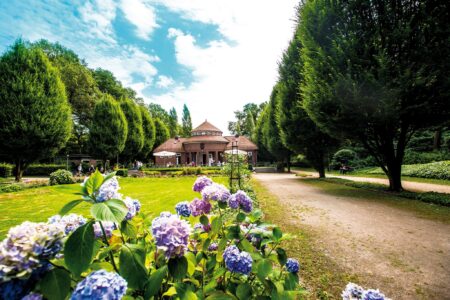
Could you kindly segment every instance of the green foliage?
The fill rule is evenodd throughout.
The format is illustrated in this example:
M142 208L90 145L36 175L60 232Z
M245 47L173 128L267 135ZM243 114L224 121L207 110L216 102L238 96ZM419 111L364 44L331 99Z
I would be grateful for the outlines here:
M129 162L135 159L142 149L144 145L144 138L143 123L142 119L141 112L138 106L130 100L126 98L122 98L120 105L123 112L125 116L128 126L127 135L126 139L125 146L121 154L122 159L123 158L128 162Z
M446 160L450 160L450 152L444 151L422 152L418 152L409 150L405 151L404 164L408 165L411 164L424 164L434 162L442 161Z
M66 242L64 249L64 258L65 264L70 271L77 277L90 266L91 262L94 257L95 243L93 224L93 222L91 221L77 228L69 237Z
M104 69L98 68L92 72L93 76L97 84L100 91L104 93L108 94L112 96L117 100L121 99L122 97L126 97L128 96L127 92L122 85L115 77L110 71Z
M186 104L184 104L183 107L182 122L181 133L182 137L189 137L191 136L192 126L192 122L190 112Z
M169 112L169 123L167 124L169 129L170 135L172 137L174 137L178 135L179 134L178 129L179 125L178 124L178 117L175 108L171 108Z
M19 184L8 184L10 185L1 186L0 188L0 192L5 193L10 193L19 191L23 190L23 185Z
M12 173L13 165L5 163L0 163L0 177L7 178L12 176Z
M160 119L156 118L155 120L154 118L155 130L155 139L154 148L155 148L159 146L163 143L170 138L170 133L168 128Z
M48 59L41 50L32 48L19 39L0 59L0 138L3 142L0 148L0 155L16 164L16 180L20 180L24 168L30 163L39 159L50 157L63 147L69 138L71 131L71 110L67 100L65 89L58 72L51 64Z
M99 157L104 160L116 158L124 149L128 133L128 126L125 116L117 102L110 95L104 95L101 101L100 101L95 105L93 121L90 130L89 143L90 151L93 156Z
M450 161L443 161L439 162L436 162L424 164L404 165L402 167L402 175L405 176L425 178L450 180ZM381 169L378 168L373 170L368 171L369 174L383 174Z
M50 164L33 164L28 166L26 170L24 171L24 175L31 176L48 176L52 173L60 169L65 169L66 165Z
M128 177L128 169L119 169L117 170L116 171L116 175L119 176L124 177Z
M67 170L63 169L60 169L50 174L49 183L51 185L70 184L74 183L74 180L71 172Z
M257 104L252 103L248 103L244 105L244 106L242 111L234 111L236 121L228 122L228 129L232 135L236 135L236 134L240 135L244 135L248 137L252 137L255 132L257 120L262 110L262 105L258 106Z
M158 104L152 103L151 102L148 106L148 109L150 113L152 118L155 120L156 119L160 119L166 126L170 126L168 125L170 122L170 116L168 112Z
M70 286L71 280L70 273L65 270L56 268L52 270L43 277L40 283L40 287L43 295L50 300L56 300L65 299L68 294L69 294L70 290Z
M143 106L139 106L140 112L141 112L143 132L144 134L144 143L139 155L138 155L140 160L147 161L151 158L151 152L153 148L155 141L155 125L153 120L148 110Z

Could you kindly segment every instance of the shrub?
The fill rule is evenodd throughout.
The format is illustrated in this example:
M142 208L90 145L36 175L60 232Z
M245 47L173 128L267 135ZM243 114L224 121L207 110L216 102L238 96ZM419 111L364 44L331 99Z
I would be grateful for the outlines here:
M157 171L144 171L146 170L142 171L146 176L160 176L161 174L161 172Z
M66 167L65 165L47 164L34 164L29 166L28 166L26 170L24 171L24 175L31 176L48 176L52 173L60 169L65 169Z
M50 174L49 184L51 185L70 184L74 183L74 180L71 172L67 170L63 169L60 169Z
M124 177L128 177L128 169L119 169L117 170L116 171L116 175L119 176Z
M450 160L450 153L448 152L443 151L437 152L417 152L409 150L405 152L404 163L405 165L414 164L424 164L434 162L442 161L446 160Z
M450 180L450 161L443 161L425 164L405 165L402 166L402 175L405 176L425 178L434 179L439 179ZM385 174L380 168L376 168L365 171L365 173L370 174Z
M11 184L7 185L0 187L0 192L5 193L15 192L19 191L23 189L23 185L19 184Z
M0 163L0 177L7 178L12 176L13 165L5 163Z
M184 171L169 171L171 172L166 172L165 174L172 177L184 175L183 172Z

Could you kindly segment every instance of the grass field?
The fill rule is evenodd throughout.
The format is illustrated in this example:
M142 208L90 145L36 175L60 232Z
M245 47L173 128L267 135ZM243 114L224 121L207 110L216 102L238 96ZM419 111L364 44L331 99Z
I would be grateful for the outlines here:
M24 190L17 192L0 194L0 239L3 239L9 228L26 220L33 221L46 221L48 217L57 214L60 209L68 202L80 198L76 193L80 191L80 184L67 185L51 186ZM192 191L192 186L196 177L191 177L157 178L123 178L119 179L122 194L140 200L142 205L142 212L156 215L163 211L168 210L173 211L176 203L185 200L191 200L200 194ZM89 205L83 203L72 211L89 217ZM223 184L227 184L227 178L223 177L214 177L214 181Z

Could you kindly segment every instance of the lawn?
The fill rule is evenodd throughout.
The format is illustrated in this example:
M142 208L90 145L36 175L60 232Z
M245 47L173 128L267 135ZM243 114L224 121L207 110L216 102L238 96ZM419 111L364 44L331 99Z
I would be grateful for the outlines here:
M48 217L58 213L61 207L68 202L80 198L76 193L80 191L80 184L51 186L29 189L17 192L0 194L0 239L3 239L9 228L26 220L33 221L46 221ZM173 211L174 205L180 201L187 200L191 200L200 194L192 191L192 186L196 178L189 176L187 177L161 178L123 178L119 179L122 194L140 200L142 205L142 212L156 215L162 211L169 210ZM89 205L84 203L72 211L89 217ZM213 181L224 184L228 183L226 177L215 177Z

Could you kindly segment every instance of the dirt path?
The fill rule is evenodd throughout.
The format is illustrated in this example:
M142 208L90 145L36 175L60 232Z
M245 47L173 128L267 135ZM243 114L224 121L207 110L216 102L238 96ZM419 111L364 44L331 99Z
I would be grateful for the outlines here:
M317 242L326 253L340 266L352 273L357 274L361 281L375 288L379 288L393 299L450 299L450 224L419 218L411 212L391 207L385 204L374 201L333 195L304 182L293 174L256 174L255 178L268 188L270 192L278 196L280 204L288 208L292 223L311 227L317 235Z
M446 193L450 193L450 186L437 184L416 182L408 181L402 181L403 188L406 190L420 192L433 192ZM340 178L360 182L365 182L389 185L388 179L379 178L363 177L350 176L340 175L327 174L326 176L330 178ZM292 171L295 173L299 172L305 174L309 174L312 176L318 176L318 174L313 172L299 171Z

